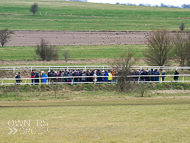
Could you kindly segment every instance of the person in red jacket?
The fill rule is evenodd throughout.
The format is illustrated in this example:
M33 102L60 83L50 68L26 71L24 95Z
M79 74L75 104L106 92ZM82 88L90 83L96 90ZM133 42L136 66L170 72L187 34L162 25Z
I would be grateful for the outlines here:
M34 78L35 76L34 70L32 70L31 73L31 78ZM33 86L33 83L34 79L31 79L31 80Z

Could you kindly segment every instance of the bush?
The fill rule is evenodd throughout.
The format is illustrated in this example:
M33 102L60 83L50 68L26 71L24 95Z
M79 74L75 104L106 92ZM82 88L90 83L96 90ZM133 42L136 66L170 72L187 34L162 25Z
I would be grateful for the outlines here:
M49 47L48 44L44 39L41 39L41 44L39 45L37 45L36 54L40 56L41 60L45 61L56 60L58 59L58 49L53 46L50 45Z
M65 50L63 54L64 57L66 62L67 62L69 57L70 57L70 51L66 50Z
M180 26L179 25L179 29L183 32L185 28L185 23L182 22Z

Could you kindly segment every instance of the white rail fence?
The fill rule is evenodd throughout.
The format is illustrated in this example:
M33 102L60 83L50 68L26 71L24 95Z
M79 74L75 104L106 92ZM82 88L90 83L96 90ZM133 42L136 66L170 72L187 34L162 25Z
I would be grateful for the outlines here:
M84 84L88 83L99 84L107 83L112 84L117 84L118 82L117 78L120 76L113 76L111 77L116 79L109 82L97 82L97 77L98 78L102 78L104 77L108 78L108 76L68 76L66 77L56 77L38 78L0 78L1 83L0 84L3 85L20 84L26 85L27 84ZM184 83L186 82L190 82L190 80L185 80L185 77L190 77L190 74L182 74L178 75L132 75L126 76L129 78L131 78L131 80L127 82L136 83L151 83L149 82L157 83L161 83L166 82L164 83L175 82L180 82ZM173 80L167 81L162 81L162 79L161 77L174 77L175 76L182 77L182 80L174 81ZM140 79L143 77L160 77L159 79L161 79L158 81L144 81ZM74 78L75 79L81 79L83 78L87 79L88 78L95 78L96 80L95 80L92 82L75 82ZM53 80L54 79L71 79L70 82L58 82L53 81ZM39 82L42 80L40 79L47 79L49 81L45 83ZM32 83L31 80L34 80L37 79L40 81L36 83ZM16 80L22 80L22 82L18 83L16 83ZM4 81L15 81L13 82L6 82ZM126 77L125 77L123 77L124 81ZM52 79L52 80L49 80L50 79ZM30 80L29 82L27 81Z
M103 70L112 69L112 67L107 65L101 66L102 65L98 66L99 65L95 66L22 66L6 67L0 67L0 70L4 70L13 71L14 74L15 72L16 71L20 71L25 70L29 71L36 70L65 70L63 69L71 70L80 69L84 70L93 69L101 69ZM152 69L150 68L161 70L166 69L164 70L169 70L173 69L171 70L185 69L190 70L190 67L185 67L169 66L133 66L130 68L135 69L139 69L139 70L143 68L146 69Z

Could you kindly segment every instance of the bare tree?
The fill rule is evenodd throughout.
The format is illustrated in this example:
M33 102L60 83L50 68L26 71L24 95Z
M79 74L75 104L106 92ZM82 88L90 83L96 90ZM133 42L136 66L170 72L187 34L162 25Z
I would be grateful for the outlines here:
M188 45L189 41L188 43L188 38L184 37L186 36L178 33L177 33L175 37L173 39L174 47L174 51L175 55L177 58L178 61L179 59L180 66L185 66L185 63L187 59L189 52L188 54L189 49L188 51L189 47Z
M168 60L172 58L172 47L171 40L172 40L171 36L170 36L168 31L164 30L160 30L162 31L155 31L149 34L151 35L147 38L147 47L145 51L143 53L145 57L145 61L150 65L161 66L165 65L168 61Z
M187 51L186 49L187 53L186 62L186 66L190 66L190 53L189 55L190 51L190 41L189 36L187 41L186 39L186 47Z
M31 5L30 12L34 13L33 14L33 15L38 11L38 7L39 8L37 3L33 3L35 4Z
M182 22L180 26L179 25L179 29L183 32L185 28L185 23Z
M42 60L44 61L57 60L58 58L58 50L60 49L56 48L54 47L56 46L48 46L48 43L43 39L41 39L41 41L40 45L37 45L37 47L35 51L37 55L39 55Z
M136 58L134 58L135 52L131 49L130 48L125 51L125 52L121 54L119 58L114 58L112 62L110 64L114 70L115 70L117 74L115 75L119 76L117 78L117 86L119 91L129 91L127 90L131 89L131 83L130 85L131 78L130 78L126 76L131 75L131 67L135 64L138 59Z
M66 50L65 50L63 54L64 57L66 62L67 62L69 57L70 57L70 51Z
M14 34L14 31L6 29L2 29L4 30L0 30L0 40L2 47L6 44L11 37L11 34Z

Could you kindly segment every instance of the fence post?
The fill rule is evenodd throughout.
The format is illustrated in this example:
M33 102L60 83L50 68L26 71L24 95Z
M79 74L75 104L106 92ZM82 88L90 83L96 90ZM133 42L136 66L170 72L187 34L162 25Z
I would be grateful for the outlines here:
M32 68L31 66L31 70L32 72Z
M161 84L162 82L162 76L160 77L161 79Z
M95 85L96 81L94 81L94 93L95 91Z
M49 70L50 72L50 68L49 66Z
M73 85L74 77L73 78L71 84L72 85Z
M15 85L14 92L16 92L16 83L13 84Z
M2 79L2 84L0 85L3 85L3 81Z
M53 90L53 79L52 81L52 92Z
M13 67L13 73L15 73L15 67Z
M139 84L140 76L139 76L138 80L138 84Z

